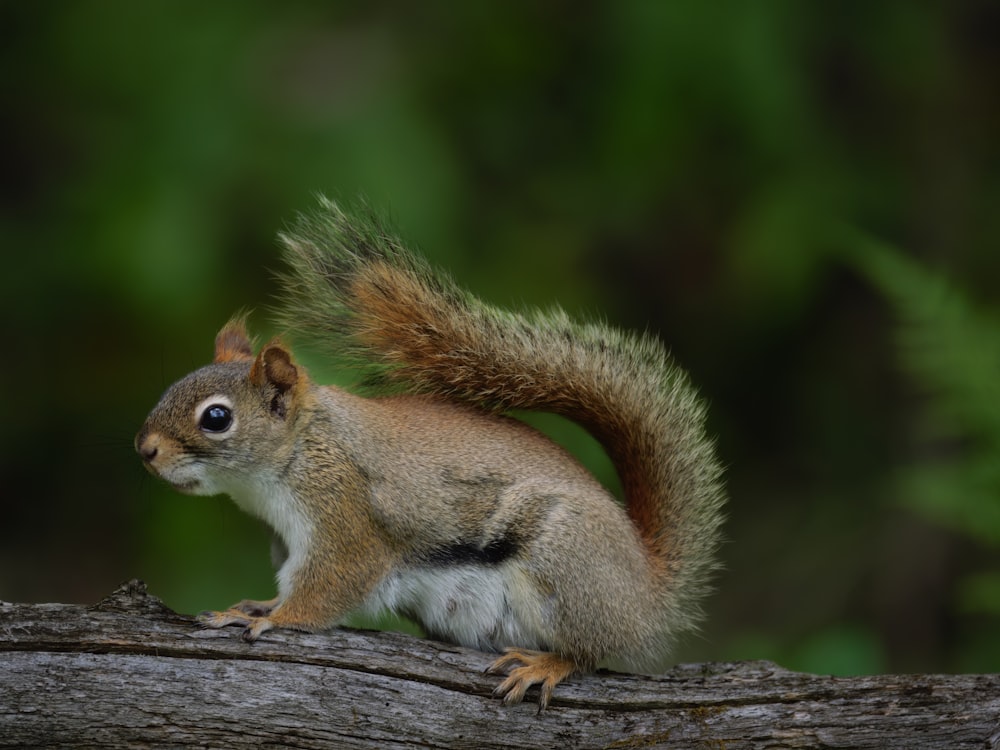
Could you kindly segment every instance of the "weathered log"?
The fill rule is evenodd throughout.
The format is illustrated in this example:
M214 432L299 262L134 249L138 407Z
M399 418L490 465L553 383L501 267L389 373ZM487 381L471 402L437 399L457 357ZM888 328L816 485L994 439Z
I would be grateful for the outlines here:
M191 618L173 613L134 580L94 607L59 604L0 604L0 747L125 747L148 746L347 748L437 747L442 748L595 748L599 747L744 748L807 747L987 749L1000 747L1000 675L895 675L837 678L794 673L767 662L683 665L655 678L606 673L580 677L560 685L548 710L540 714L531 702L508 708L490 695L498 677L483 674L491 655L403 635L338 629L323 635L273 631L251 646L241 641L234 630L200 630Z

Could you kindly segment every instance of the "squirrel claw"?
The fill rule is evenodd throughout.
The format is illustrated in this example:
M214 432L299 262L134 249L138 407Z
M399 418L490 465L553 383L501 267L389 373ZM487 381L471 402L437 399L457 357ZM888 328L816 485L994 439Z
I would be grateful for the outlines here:
M579 669L573 661L553 653L514 649L508 649L486 669L487 673L494 674L502 672L515 665L503 682L494 689L493 694L502 698L504 705L512 705L522 701L528 688L536 684L541 684L538 705L539 714L548 706L555 686Z
M253 643L265 632L273 628L274 624L271 620L265 617L250 617L246 627L241 636L242 640L248 643Z

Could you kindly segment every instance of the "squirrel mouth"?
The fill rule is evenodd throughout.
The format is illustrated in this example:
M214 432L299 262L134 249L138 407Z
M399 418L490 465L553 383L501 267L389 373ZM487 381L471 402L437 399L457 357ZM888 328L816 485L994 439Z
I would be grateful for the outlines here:
M184 494L195 494L201 483L200 479L175 480L169 477L163 469L153 466L152 463L146 462L145 467L152 475L165 481L174 489Z
M191 480L176 482L170 482L171 486L176 490L184 494L196 494L196 491L200 485L200 481L196 479L191 479Z

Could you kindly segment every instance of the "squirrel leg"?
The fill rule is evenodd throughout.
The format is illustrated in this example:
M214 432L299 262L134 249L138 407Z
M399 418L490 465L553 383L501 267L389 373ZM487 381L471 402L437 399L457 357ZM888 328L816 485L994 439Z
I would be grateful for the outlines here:
M263 617L269 615L277 605L280 599L276 598L264 601L245 599L231 606L228 610L234 610L238 612L242 612L252 617Z
M502 696L504 704L509 705L521 702L528 688L535 684L541 684L539 700L539 713L546 708L556 685L580 669L574 661L553 653L511 648L505 651L486 671L491 674L501 673L513 666L505 680L494 690L494 695Z

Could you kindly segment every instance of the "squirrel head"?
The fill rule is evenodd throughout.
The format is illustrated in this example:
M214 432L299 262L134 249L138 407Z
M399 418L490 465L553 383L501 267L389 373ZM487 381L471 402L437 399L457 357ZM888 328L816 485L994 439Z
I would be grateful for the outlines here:
M229 494L252 479L251 474L267 458L277 460L290 453L295 421L309 385L305 370L294 363L288 349L277 340L272 340L255 355L242 318L234 318L216 335L214 361L171 385L149 415L135 439L135 447L148 470L182 492L196 495Z

